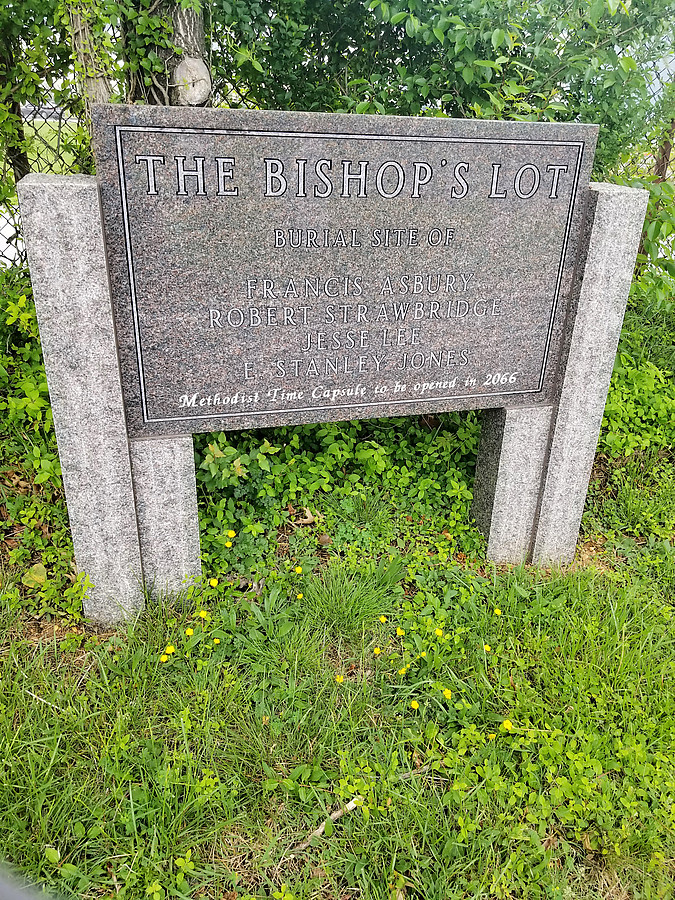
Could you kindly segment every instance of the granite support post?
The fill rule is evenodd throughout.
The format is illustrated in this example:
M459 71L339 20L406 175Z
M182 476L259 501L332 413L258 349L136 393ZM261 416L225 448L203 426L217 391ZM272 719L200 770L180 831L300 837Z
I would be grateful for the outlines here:
M113 325L96 182L92 177L30 174L19 183L18 192L31 275L77 567L87 574L92 584L84 600L84 613L99 623L111 623L133 615L143 607L143 579L129 451Z
M570 562L573 558L628 295L648 201L647 191L610 184L590 184L592 225L576 314L572 325L567 359L551 437L550 453L542 492L532 562L541 565Z
M495 562L519 563L530 560L539 565L567 563L573 559L581 520L648 199L648 192L609 184L591 184L586 233L588 243L575 306L570 317L565 366L562 370L560 400L553 406L483 411L481 440L476 471L473 511L478 527L488 536L488 557Z
M172 437L129 443L125 419L96 180L88 176L29 175L18 186L20 202L77 566L94 583L85 599L85 615L100 623L112 623L130 617L143 607L143 586L160 591L176 591L200 574L199 536L192 436Z
M482 428L474 488L473 514L479 527L488 538L488 558L495 562L521 563L529 560L534 539L541 484L545 468L553 410L551 405L510 410L504 409L484 410L481 414Z
M201 570L199 533L193 441L192 435L179 437L131 441L131 457L144 573L147 588L158 595L183 590L188 582L199 577Z

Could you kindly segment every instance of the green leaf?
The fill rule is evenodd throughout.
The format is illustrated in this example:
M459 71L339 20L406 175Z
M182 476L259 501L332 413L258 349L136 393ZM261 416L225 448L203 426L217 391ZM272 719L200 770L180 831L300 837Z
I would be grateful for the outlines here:
M590 22L595 25L601 17L604 11L604 0L595 0L588 13L588 17Z
M414 16L410 15L406 22L406 33L409 37L413 37L419 29L420 24L418 19Z
M503 44L506 36L504 30L500 28L495 28L492 34L491 39L493 48L496 50Z
M38 588L44 585L47 579L47 572L45 567L42 563L37 563L30 568L22 577L22 582L26 587Z
M78 877L82 874L78 868L78 867L71 863L66 863L61 866L60 873L62 877L66 878L71 878Z
M331 837L333 833L334 829L334 825L332 819L328 818L325 823L324 833L326 837Z
M58 865L60 858L60 853L57 848L51 847L45 847L45 856L48 861L53 865Z
M405 19L408 15L408 11L402 11L395 14L391 17L390 22L392 25L396 25Z
M618 9L620 4L620 0L607 0L607 6L608 10L612 16L616 13Z
M474 73L472 67L466 66L462 68L461 73L460 73L464 81L468 84L472 83L474 79Z
M634 59L628 56L622 56L619 61L619 65L626 74L630 71L636 71L637 67L636 63Z

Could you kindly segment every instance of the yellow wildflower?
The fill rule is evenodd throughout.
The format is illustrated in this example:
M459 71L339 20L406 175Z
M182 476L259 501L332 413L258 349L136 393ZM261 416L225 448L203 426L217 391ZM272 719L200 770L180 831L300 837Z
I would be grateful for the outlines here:
M162 654L160 657L160 661L162 662L166 662L167 661L169 657L165 654Z
M192 628L188 628L184 631L187 636L191 636L194 634L194 630Z
M426 655L426 651L422 651L420 655L423 658L425 658L427 654Z
M203 619L204 619L208 618L209 614L208 611L204 610L201 610L199 613L199 617Z
M486 652L490 652L491 650L491 646L488 644L484 644L484 651Z
M215 646L216 645L220 643L220 639L218 638L214 638L213 642Z
M435 635L439 637L443 636L443 630L440 628L436 628L435 631Z
M335 680L338 684L342 684L344 680L344 676L341 674L336 674L335 676Z
M416 710L419 708L419 704L418 701L414 700L412 701L411 701L410 705L412 709Z
M445 699L449 701L452 697L452 693L450 689L445 689L443 692Z
M401 675L405 675L406 673L406 669L405 667L399 670L398 669L398 674Z
M229 538L233 538L236 536L236 532L232 530L228 530L227 533L227 537Z
M381 648L379 647L375 647L373 651L374 655L380 655L381 653Z
M513 729L513 725L511 721L507 719L506 719L502 722L502 726L505 730L510 731Z
M296 566L294 570L296 574L301 574L303 570L302 567L303 566Z
M231 548L232 546L232 542L230 541L226 541L225 543L225 547L227 548Z
M300 600L303 599L304 596L303 593L299 593L296 595L296 599Z
M496 733L491 733L489 734L488 735L488 740L492 741L493 740L496 738Z
M405 634L405 630L399 627L397 627L396 632L397 636L404 636Z
M386 616L382 615L379 617L379 621L382 623L386 623L387 619Z
M209 580L209 585L212 587L216 587L219 583L218 579L214 577Z
M500 608L495 608L494 613L495 615L500 616L501 616L502 613Z
M165 653L168 654L173 654L175 651L175 647L172 645L168 645L165 649Z

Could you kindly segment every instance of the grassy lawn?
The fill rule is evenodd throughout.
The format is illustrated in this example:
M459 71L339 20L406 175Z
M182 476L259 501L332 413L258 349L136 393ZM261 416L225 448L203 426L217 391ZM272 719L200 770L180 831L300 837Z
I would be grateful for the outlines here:
M675 387L672 382L675 304L642 278L634 289L608 403L576 561L564 571L490 566L469 512L479 426L475 414L348 423L196 437L204 583L180 596L151 601L140 620L114 632L101 633L82 620L81 585L75 576L50 411L26 276L2 273L0 521L0 855L28 876L66 895L93 898L382 898L386 900L475 897L668 898L675 894Z

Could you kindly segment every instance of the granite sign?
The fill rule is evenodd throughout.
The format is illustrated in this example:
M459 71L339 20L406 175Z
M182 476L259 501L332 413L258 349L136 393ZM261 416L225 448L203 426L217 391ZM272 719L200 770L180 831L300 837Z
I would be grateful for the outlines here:
M99 108L95 117L95 143L129 433L142 436L443 410L550 403L556 394L559 362L579 232L597 132L597 126L466 121L221 110L186 110L112 106Z
M589 182L597 129L589 125L353 116L230 110L108 106L94 110L97 177L29 175L17 185L77 566L91 581L84 612L104 624L136 614L147 590L174 592L201 574L193 432L477 408L482 422L472 514L488 538L487 555L496 562L562 563L572 560L648 197L645 191Z

